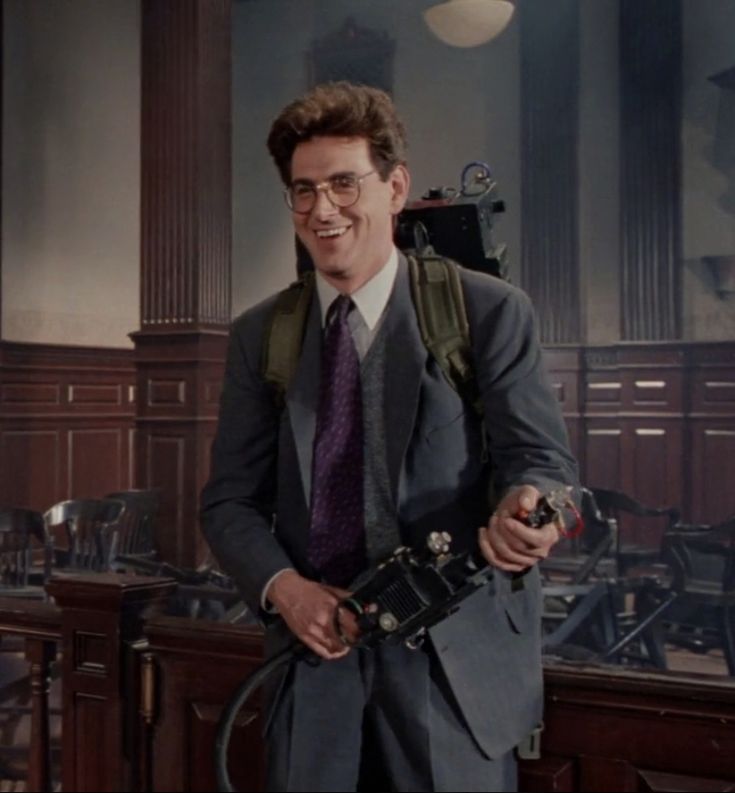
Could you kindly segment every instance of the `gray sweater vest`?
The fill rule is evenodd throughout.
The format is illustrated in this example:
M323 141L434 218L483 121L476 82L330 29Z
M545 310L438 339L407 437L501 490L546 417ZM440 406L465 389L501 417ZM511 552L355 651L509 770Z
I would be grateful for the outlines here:
M385 367L387 358L386 323L382 322L374 339L361 363L361 370L365 455L364 460L364 485L365 527L368 561L372 565L385 559L401 544L400 531L396 516L396 507L391 493L386 452L386 433L383 408L384 400Z

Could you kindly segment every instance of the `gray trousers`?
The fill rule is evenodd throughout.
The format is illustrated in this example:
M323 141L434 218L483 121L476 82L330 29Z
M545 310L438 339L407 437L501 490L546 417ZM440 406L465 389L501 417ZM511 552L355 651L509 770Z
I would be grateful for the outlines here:
M269 791L516 791L516 763L512 752L494 760L487 760L467 730L440 666L431 649L411 651L403 646L382 645L374 651L354 650L343 659L312 666L302 662L295 665L277 699L266 737Z

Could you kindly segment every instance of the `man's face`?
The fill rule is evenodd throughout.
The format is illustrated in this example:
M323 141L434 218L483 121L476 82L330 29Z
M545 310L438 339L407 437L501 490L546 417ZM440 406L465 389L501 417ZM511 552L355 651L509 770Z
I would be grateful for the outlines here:
M409 185L408 173L403 166L396 166L386 182L382 181L371 160L367 139L324 136L300 143L294 151L291 164L291 184L319 185L334 176L349 175L359 177L374 171L361 180L359 198L352 206L344 208L332 205L325 189L318 190L314 207L308 214L292 213L295 230L310 254L318 271L337 288L344 292L353 292L379 271L388 259L393 243L393 217L401 211L406 201Z

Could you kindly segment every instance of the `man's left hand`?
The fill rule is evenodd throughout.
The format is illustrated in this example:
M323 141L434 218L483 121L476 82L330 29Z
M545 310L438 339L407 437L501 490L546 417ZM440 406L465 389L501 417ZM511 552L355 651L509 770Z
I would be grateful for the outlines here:
M527 526L514 516L531 512L536 506L541 494L535 487L527 485L511 489L502 499L487 525L479 528L479 544L483 555L490 565L509 572L520 572L536 564L547 556L560 537L559 528L553 523L547 524L539 528L532 528Z

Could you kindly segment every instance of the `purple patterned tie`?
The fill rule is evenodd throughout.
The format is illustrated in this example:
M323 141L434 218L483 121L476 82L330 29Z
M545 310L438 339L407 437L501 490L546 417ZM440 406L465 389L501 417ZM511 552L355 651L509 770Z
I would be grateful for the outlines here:
M348 314L354 305L349 297L342 295L330 305L323 344L320 392L313 453L310 532L308 551L309 561L327 584L345 587L364 569L366 562L363 481L364 454L362 400L359 360L347 319Z

